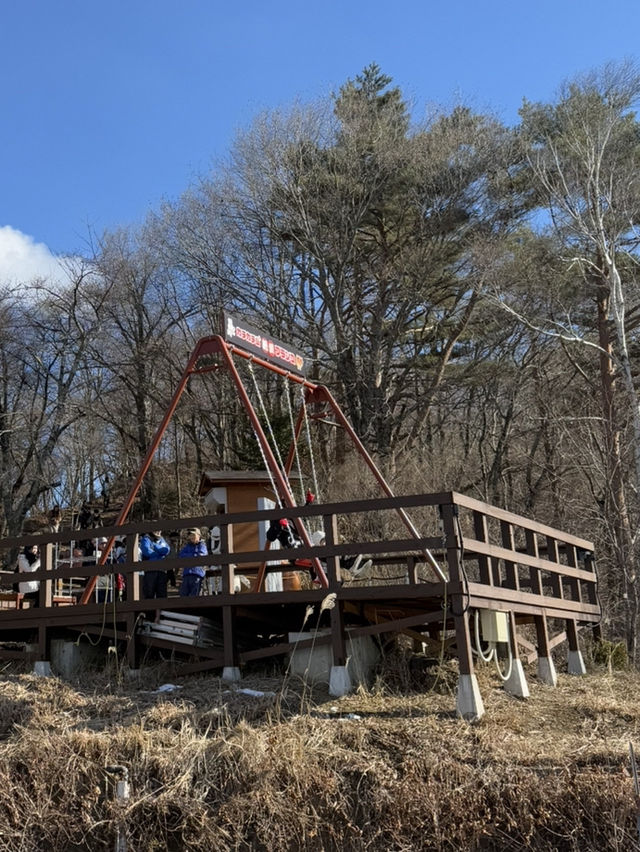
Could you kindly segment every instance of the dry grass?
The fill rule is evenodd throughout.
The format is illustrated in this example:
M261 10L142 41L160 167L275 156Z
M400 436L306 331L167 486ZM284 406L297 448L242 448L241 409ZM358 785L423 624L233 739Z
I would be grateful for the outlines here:
M489 668L478 673L487 715L474 727L454 718L456 671L450 662L439 672L410 669L400 657L389 656L375 686L338 700L290 679L250 675L239 686L275 694L257 698L245 695L214 677L184 679L182 689L162 695L151 691L170 676L162 669L146 671L143 682L123 684L112 674L98 675L78 686L5 669L0 685L0 850L113 850L117 826L126 830L130 850L407 850L634 850L635 804L628 766L628 741L640 745L640 676L630 673L593 672L582 679L561 675L556 690L538 684L530 673L531 697L526 703L507 696ZM114 779L106 767L124 765L130 773L131 798L120 810L114 799Z

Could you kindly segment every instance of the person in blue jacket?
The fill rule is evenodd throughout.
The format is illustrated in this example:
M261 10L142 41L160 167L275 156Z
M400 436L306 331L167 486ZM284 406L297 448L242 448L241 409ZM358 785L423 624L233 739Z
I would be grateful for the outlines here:
M139 543L140 557L143 562L157 562L167 557L170 551L170 547L162 535L161 531L155 531L141 536ZM167 574L165 570L151 569L145 566L142 581L143 598L147 599L162 598L167 597Z
M205 568L198 566L189 566L183 570L181 586L179 592L180 596L196 596L200 594L203 579L205 576ZM188 557L205 556L209 554L205 543L201 538L201 534L199 528L192 528L187 530L188 541L179 552L179 557Z

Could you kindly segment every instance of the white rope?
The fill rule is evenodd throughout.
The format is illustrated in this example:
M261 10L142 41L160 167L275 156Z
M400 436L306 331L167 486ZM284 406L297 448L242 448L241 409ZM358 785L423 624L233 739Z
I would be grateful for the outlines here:
M248 365L250 373L263 418L267 426L274 451L281 472L291 500L295 505L295 499L289 482L284 470L282 459L266 408L259 387L251 361L249 361ZM262 458L269 475L274 492L277 496L279 493L279 489L277 489L261 443L256 433L256 439L258 442Z
M304 415L305 430L309 452L314 490L317 502L321 502L314 457L307 408L304 387L301 387L301 396Z
M300 491L300 504L304 505L306 497L301 465L299 453L292 407L288 374L285 378L285 393L290 424L292 440L294 449L297 470L298 474Z

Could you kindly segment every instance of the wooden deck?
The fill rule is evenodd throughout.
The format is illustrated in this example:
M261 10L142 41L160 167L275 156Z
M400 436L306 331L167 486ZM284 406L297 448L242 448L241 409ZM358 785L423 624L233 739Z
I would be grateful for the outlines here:
M553 646L566 639L570 651L579 652L578 629L588 625L598 631L600 612L593 543L451 491L286 509L287 518L300 517L310 529L325 529L325 546L274 551L233 552L233 529L236 524L263 524L282 516L282 510L157 521L86 531L67 531L0 541L4 555L33 542L40 546L42 570L19 578L40 579L39 606L27 609L8 585L0 598L0 658L48 659L50 639L84 633L116 642L132 668L137 668L146 645L171 650L183 661L183 672L240 666L250 661L286 654L293 648L287 634L301 630L309 605L315 608L310 624L317 625L321 603L334 594L336 603L321 614L331 634L315 638L315 645L330 641L334 666L346 665L346 628L350 636L404 633L428 645L445 641L458 656L461 676L474 674L471 616L480 608L508 613L513 657L549 657ZM196 526L204 528L215 524L221 527L224 553L191 560L167 559L160 564L177 571L194 563L221 574L222 593L188 598L172 594L164 600L141 600L137 537L148 531L162 528L165 534ZM127 562L116 567L126 578L125 599L104 603L71 604L87 580L98 573L95 565L64 562L56 557L76 538L117 536L127 535ZM233 592L236 573L255 579L266 559L276 560L319 559L326 573L326 586L289 591ZM159 611L206 616L214 625L215 643L208 647L191 646L140 633L141 620L153 620ZM341 572L339 559L361 553L374 561L368 577L354 581ZM406 511L424 535L414 540L397 521L397 511ZM535 643L517 633L519 626L528 623L535 625ZM340 539L338 530L360 530L357 541ZM75 596L60 593L60 585L69 587L75 577ZM266 572L291 570L289 565L268 564ZM443 583L432 565L434 557L448 579ZM98 568L101 575L113 574L113 565ZM4 576L12 584L19 575Z

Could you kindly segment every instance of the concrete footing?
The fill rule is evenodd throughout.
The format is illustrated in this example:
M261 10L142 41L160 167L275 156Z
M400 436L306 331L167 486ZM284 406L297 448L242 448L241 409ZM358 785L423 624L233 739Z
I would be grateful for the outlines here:
M568 665L568 673L574 675L586 675L586 669L582 655L580 650L573 651L569 650L567 663Z
M542 683L555 687L557 684L557 676L554 664L551 657L539 657L538 660L537 669L538 677Z
M51 667L50 661L39 661L34 661L34 665L33 674L40 676L52 676L53 674Z
M460 675L458 679L458 684L456 708L457 715L470 722L474 722L478 720L483 716L485 711L476 676L467 674L468 675Z
M359 684L367 684L370 680L380 655L374 640L369 636L351 638L348 628L346 632L347 657L346 666L334 666L331 644L325 643L302 648L294 647L289 658L289 669L291 674L313 683L324 683L329 685L329 690L332 695L345 695L345 683L349 683L348 692ZM293 643L330 635L330 629L322 629L314 632L289 633L289 641ZM330 691L333 683L339 692ZM345 674L340 670L345 669Z
M222 680L230 682L237 682L241 681L242 677L239 667L235 666L224 666L222 674Z
M352 682L348 671L347 666L334 666L331 667L329 679L329 694L336 697L340 697L351 692L352 688Z
M81 643L59 639L51 640L51 667L56 674L65 679L71 679L79 675L88 668L101 666L105 664L107 657L104 646Z
M511 673L509 677L504 683L504 690L510 694L523 699L529 698L530 694L521 659L514 659L512 665Z

